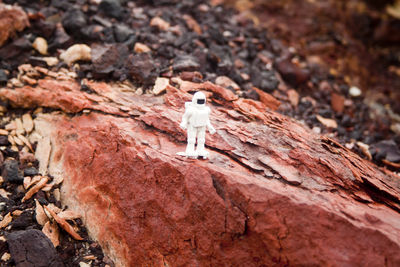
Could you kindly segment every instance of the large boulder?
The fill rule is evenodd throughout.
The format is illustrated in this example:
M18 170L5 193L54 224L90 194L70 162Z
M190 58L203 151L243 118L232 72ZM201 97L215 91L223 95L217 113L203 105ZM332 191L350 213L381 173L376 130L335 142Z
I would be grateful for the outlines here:
M210 160L193 160L180 157L175 154L185 149L185 133L178 127L184 110L184 102L190 99L192 95L169 85L163 97L139 96L130 91L102 83L87 83L93 93L89 94L57 81L39 83L37 88L0 89L0 98L16 106L32 107L49 105L65 112L39 114L35 121L36 136L49 139L52 147L49 168L50 175L63 177L62 202L81 214L91 236L98 240L108 255L115 260L116 266L258 266L286 265L375 266L400 266L400 180L398 176L361 158L331 138L318 135L291 119L268 110L262 102L233 98L209 85L209 104L212 110L211 122L218 131L214 136L207 136L206 143L210 152ZM83 109L92 110L89 114L77 113ZM31 91L41 91L40 97Z

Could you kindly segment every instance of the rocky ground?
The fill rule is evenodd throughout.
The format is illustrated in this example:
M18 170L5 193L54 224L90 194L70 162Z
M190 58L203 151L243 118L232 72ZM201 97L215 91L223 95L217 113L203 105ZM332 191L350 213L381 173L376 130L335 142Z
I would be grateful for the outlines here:
M99 245L89 239L79 218L65 217L62 223L57 221L57 215L64 212L56 193L60 185L56 180L42 172L35 157L39 141L30 137L33 130L24 128L24 122L30 117L58 110L71 114L81 114L93 110L123 116L127 114L134 117L138 115L118 106L102 104L104 100L98 96L105 93L92 84L92 80L105 81L118 87L121 92L156 95L165 94L169 84L188 91L196 87L214 92L213 103L222 107L229 101L240 99L246 108L246 101L259 100L270 109L295 118L311 128L316 133L322 133L331 138L337 138L343 145L375 163L395 171L400 169L399 132L399 120L395 105L386 106L378 112L364 101L365 91L358 89L363 85L346 78L333 70L326 70L322 61L307 58L292 47L269 35L265 30L254 25L248 17L218 5L211 5L205 1L177 1L161 0L128 2L112 0L94 1L48 1L36 2L22 1L3 1L4 5L16 3L22 8L0 5L0 82L5 89L0 93L0 97L9 101L1 104L3 119L1 126L3 133L0 137L4 162L2 166L3 187L3 235L14 234L14 239L18 241L17 230L38 229L48 229L52 232L61 227L57 250L59 259L69 266L89 264L96 266L112 265L108 258L103 256ZM10 264L19 260L17 256L9 257L16 245L2 240L3 261ZM29 183L33 181L44 188L35 194L36 201L31 198L22 203L22 199L30 190ZM55 90L48 78L64 81L77 81L72 85L64 85L68 90ZM41 224L37 220L38 207L46 206L57 214L54 216L48 212ZM76 241L65 231L66 223L86 241ZM36 232L26 231L24 238L44 238ZM232 109L230 114L240 120L247 120ZM26 108L22 110L14 109L10 104ZM50 259L57 258L57 253L53 250ZM78 88L86 97L74 93ZM42 106L46 108L38 111L35 106ZM122 100L109 94L108 98Z

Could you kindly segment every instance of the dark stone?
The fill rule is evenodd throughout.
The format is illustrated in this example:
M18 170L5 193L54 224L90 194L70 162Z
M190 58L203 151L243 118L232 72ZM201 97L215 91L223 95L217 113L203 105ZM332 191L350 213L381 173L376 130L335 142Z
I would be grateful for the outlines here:
M24 172L24 176L34 176L38 174L38 170L34 167L29 167L25 169Z
M284 59L286 60L282 60L278 61L276 65L277 69L282 76L284 80L292 86L296 87L305 83L310 79L310 74L308 70L304 69L303 69L292 63L290 59Z
M33 212L32 210L28 210L26 211L25 211L19 216L12 221L10 225L13 230L21 230L26 229L26 228L34 223L33 216Z
M82 37L91 40L96 41L101 40L102 36L102 32L104 29L102 26L98 25L90 25L81 29L81 31Z
M51 6L56 7L63 10L67 10L67 9L71 8L72 4L65 0L52 0L51 2Z
M49 50L55 49L58 48L64 48L72 44L72 39L65 31L62 25L60 24L58 24L54 35L54 39L49 43Z
M0 69L0 85L5 85L7 83L8 79L6 72L2 69Z
M72 35L75 36L81 36L81 31L86 25L87 24L85 15L81 10L77 9L70 9L63 15L62 20L62 24L67 33Z
M117 42L123 42L127 40L131 35L134 35L134 31L125 25L121 24L118 24L113 27L114 33L114 37Z
M123 44L116 44L98 45L96 44L92 46L92 51L91 53L92 57L93 69L92 73L94 78L104 78L111 74L115 71L123 67L127 58L129 54L129 50L127 46Z
M101 11L108 16L118 19L120 19L122 16L123 10L121 6L121 4L119 0L102 0L99 6L99 10Z
M190 55L183 55L179 56L174 59L173 68L174 71L195 71L199 69L200 68L200 64L198 62L196 58Z
M260 72L257 68L253 68L251 74L251 81L254 85L256 87L266 92L270 93L274 90L278 88L279 82L275 75L272 71L264 71Z
M209 50L209 61L212 68L213 66L217 75L228 75L231 71L234 65L233 63L231 51L228 46L221 46L212 44Z
M19 169L18 161L9 159L7 159L4 163L3 168L2 175L6 182L7 181L13 183L23 184L22 183L24 178L21 171Z
M126 67L128 70L128 74L133 78L136 83L141 84L147 87L154 84L154 82L158 75L158 71L155 66L154 61L149 53L142 53L135 55L130 55L126 65Z
M56 250L51 242L41 231L32 229L30 230L17 231L6 235L7 242L10 250L11 258L14 260L16 267L60 267L64 265L59 258Z

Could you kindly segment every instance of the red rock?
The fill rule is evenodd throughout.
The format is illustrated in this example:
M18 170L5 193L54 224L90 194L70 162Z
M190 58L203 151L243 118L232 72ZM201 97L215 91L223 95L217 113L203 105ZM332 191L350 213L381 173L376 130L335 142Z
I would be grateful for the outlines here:
M169 85L163 97L137 96L133 93L122 95L118 88L92 82L90 86L102 99L106 93L109 100L105 105L130 107L124 113L136 112L136 116L126 117L97 113L72 116L48 114L38 115L34 123L38 134L50 138L54 150L51 155L49 173L55 177L63 175L62 196L65 204L82 215L91 236L98 240L108 255L115 260L116 266L257 266L310 265L353 266L400 266L400 194L399 177L389 171L381 169L351 152L334 140L317 135L292 119L265 109L265 104L253 100L237 99L218 107L211 105L211 120L218 133L206 139L211 155L208 161L185 159L175 154L185 148L185 133L178 127L184 108L183 103L190 97L188 93ZM16 89L21 99L15 103L22 104L30 95ZM74 107L71 103L61 103L56 99L52 102L60 104L59 108ZM55 85L57 91L71 87ZM245 122L239 117L240 113L252 122ZM72 101L59 94L53 97Z
M332 93L331 96L331 105L333 110L338 113L342 113L344 109L345 97L341 95L336 93Z
M281 103L274 97L272 95L265 92L255 87L252 88L258 93L258 94L260 98L260 101L272 110L277 110Z
M202 34L202 30L200 26L194 18L189 15L185 14L184 16L183 14L183 19L185 20L187 27L196 33L200 35Z
M310 74L308 70L301 68L295 64L290 61L290 59L280 60L276 65L277 69L282 76L284 80L290 84L295 87L299 86L305 83L309 80L310 76Z
M18 6L13 6L7 5L0 3L0 47L10 38L14 37L17 34L15 33L21 31L25 28L30 26L27 14Z

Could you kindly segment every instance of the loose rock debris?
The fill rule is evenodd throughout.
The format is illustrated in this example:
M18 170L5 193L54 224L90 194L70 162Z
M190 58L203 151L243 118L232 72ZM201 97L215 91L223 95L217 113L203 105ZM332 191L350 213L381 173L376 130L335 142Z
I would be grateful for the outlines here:
M0 266L12 266L25 261L27 256L37 266L48 266L52 261L54 266L78 266L81 262L89 266L113 266L112 262L104 256L99 245L89 239L80 219L80 215L61 205L59 188L62 184L63 178L54 179L49 176L43 175L47 166L42 168L43 173L40 170L37 158L34 154L40 146L38 141L43 140L36 136L33 119L40 110L36 112L7 112L0 123L0 137L5 137L4 142L0 142L0 156L2 166L0 180L0 254ZM44 151L35 154L47 160L50 146L47 141ZM44 245L38 249L38 244Z

